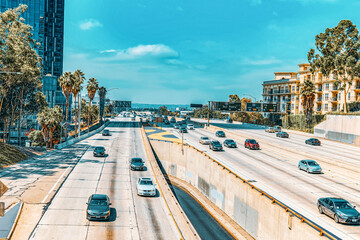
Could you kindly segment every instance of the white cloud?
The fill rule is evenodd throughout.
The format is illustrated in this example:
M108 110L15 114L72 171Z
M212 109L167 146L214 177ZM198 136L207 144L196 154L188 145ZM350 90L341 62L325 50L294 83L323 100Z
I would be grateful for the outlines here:
M90 30L92 28L96 27L100 27L104 26L97 20L93 19L87 19L80 23L80 29L85 30Z
M167 46L163 44L154 44L152 45L138 45L138 46L116 51L112 49L103 51L103 53L117 53L110 59L113 60L129 60L143 58L147 57L152 58L176 58L179 56L178 52Z
M99 52L101 53L112 53L117 51L114 49L108 49L110 50L105 50Z

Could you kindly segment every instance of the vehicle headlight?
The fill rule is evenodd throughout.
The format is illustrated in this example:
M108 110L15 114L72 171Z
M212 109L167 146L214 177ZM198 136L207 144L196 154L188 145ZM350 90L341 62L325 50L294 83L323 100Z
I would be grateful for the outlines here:
M109 211L104 212L100 215L106 215L110 214L110 209Z
M345 214L341 213L338 215L342 218L346 218L348 216Z

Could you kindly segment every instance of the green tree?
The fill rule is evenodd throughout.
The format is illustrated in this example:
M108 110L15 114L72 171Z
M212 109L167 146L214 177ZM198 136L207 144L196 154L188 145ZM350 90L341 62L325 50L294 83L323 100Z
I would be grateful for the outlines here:
M240 103L241 101L240 97L236 94L233 94L229 95L229 102L234 103Z
M42 131L38 130L35 130L30 133L28 137L31 142L32 140L32 146L41 146L39 147L45 146L44 138L43 135Z
M165 105L160 107L159 108L159 114L162 115L168 115L169 113L169 111Z
M75 111L78 113L80 108L80 93L83 87L82 86L83 83L85 79L85 75L81 70L77 69L74 73L73 76L74 84L72 90L73 95L75 99L75 109L76 107L76 101L77 103L77 109L79 110ZM77 129L78 118L78 114L75 114L75 120L76 118L75 125L75 129Z
M59 84L66 99L66 104L65 123L65 139L67 139L68 120L69 104L69 100L70 96L73 92L74 80L74 75L70 72L64 72L58 79Z
M346 97L353 82L353 79L360 76L360 56L359 52L360 48L359 36L359 32L355 25L349 20L341 20L337 26L333 28L327 28L324 33L316 34L315 41L316 39L315 45L318 52L312 49L308 52L308 59L311 66L311 70L313 73L317 71L321 72L324 76L329 77L331 73L335 76L335 80L334 84L342 91L344 92L344 112L347 113Z
M98 93L100 101L99 106L100 104L100 121L102 125L103 122L104 113L105 107L105 99L107 91L105 87L103 87L103 86L99 88Z
M88 133L90 130L90 120L91 112L90 114L91 108L91 103L95 96L96 92L99 88L99 86L97 80L94 78L90 78L87 83L87 88L89 100L88 117Z
M38 117L38 121L42 128L42 132L46 146L51 148L53 147L54 139L54 133L56 129L60 129L61 127L61 123L63 120L63 116L61 107L57 105L56 107L50 108L47 107L42 110L37 116Z
M314 83L311 80L307 79L309 80L305 80L303 84L302 83L300 92L301 98L301 102L308 127L309 131L310 131L312 119L312 115L314 106L315 94L315 87Z

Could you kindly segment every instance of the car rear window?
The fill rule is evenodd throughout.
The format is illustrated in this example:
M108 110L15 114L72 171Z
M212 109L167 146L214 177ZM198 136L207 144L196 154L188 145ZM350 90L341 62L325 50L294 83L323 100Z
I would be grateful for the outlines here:
M253 144L257 144L258 143L254 140L249 140L249 143Z
M141 180L140 183L140 185L153 185L151 180Z
M218 145L221 143L218 141L214 141L211 143Z

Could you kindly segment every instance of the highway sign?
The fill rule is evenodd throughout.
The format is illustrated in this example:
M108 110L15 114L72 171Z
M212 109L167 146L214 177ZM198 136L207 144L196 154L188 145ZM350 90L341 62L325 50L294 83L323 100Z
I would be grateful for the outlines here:
M277 104L267 103L263 103L263 110L261 111L266 112L278 112L278 106Z
M202 108L203 106L203 104L190 104L190 107L193 108Z
M6 191L7 193L8 188L4 185L6 184L3 184L0 180L0 197L4 195L5 193Z
M131 108L131 101L114 101L114 103L115 107L124 108Z
M241 103L222 102L215 102L215 108L216 110L225 111L241 111Z
M262 110L262 104L260 103L246 103L246 111L249 112L261 112Z

